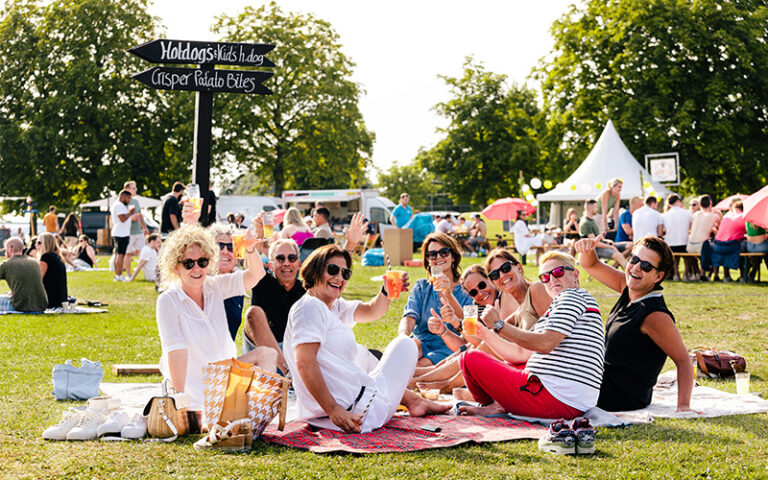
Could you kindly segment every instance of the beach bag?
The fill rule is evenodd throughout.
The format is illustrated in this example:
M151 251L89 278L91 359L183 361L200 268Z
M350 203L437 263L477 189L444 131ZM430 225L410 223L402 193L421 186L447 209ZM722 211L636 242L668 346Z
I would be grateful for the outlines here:
M744 372L746 369L746 360L742 356L731 351L719 350L712 348L707 350L697 350L693 353L696 355L699 370L709 378L725 378L734 376L736 372Z
M363 254L361 262L362 266L383 266L385 253L383 248L377 248L373 249L369 249Z
M290 380L275 373L269 372L253 365L233 358L208 364L205 368L203 378L204 412L204 423L209 429L208 443L214 446L223 439L230 444L222 447L244 447L249 448L252 440L259 437L270 422L279 414L279 430L284 429L287 405L287 392ZM232 432L231 425L240 425L238 431Z
M54 366L52 372L52 378L54 387L53 394L57 400L86 400L99 395L99 386L104 374L99 361L92 362L85 358L81 358L81 367L77 367L73 365L71 360L66 360L64 364Z
M177 405L177 397L169 395L153 397L146 405L143 413L147 418L147 432L149 436L161 439L167 442L172 442L179 436L187 435L190 431L189 416L186 406L180 402Z

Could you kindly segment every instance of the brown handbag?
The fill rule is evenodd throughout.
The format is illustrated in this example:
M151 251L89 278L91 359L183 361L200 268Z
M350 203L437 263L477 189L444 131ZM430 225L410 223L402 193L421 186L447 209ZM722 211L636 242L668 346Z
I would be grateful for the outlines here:
M177 409L175 399L170 396L159 396L151 399L145 407L144 414L147 418L147 431L149 436L161 439L167 442L172 442L179 436L186 435L189 431L189 423L187 409L185 408Z
M746 369L746 361L744 357L731 351L719 350L712 348L708 350L696 350L695 353L699 370L709 378L725 378L734 376L736 372L744 372Z

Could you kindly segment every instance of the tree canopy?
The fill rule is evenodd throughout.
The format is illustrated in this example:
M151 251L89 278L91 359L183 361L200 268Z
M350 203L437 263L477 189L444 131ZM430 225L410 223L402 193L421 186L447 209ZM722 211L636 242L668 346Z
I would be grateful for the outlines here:
M768 181L768 9L764 0L612 0L591 0L582 8L573 7L552 26L555 45L552 55L543 61L534 75L541 80L546 118L542 136L548 162L562 167L563 172L573 171L588 153L608 119L612 120L629 149L641 163L644 154L678 151L685 192L709 192L721 197L731 193L755 191Z
M222 155L230 157L255 172L266 185L274 185L274 195L279 196L283 189L296 188L307 189L361 187L367 182L365 170L370 164L374 135L366 129L358 104L362 88L349 79L354 65L343 53L338 37L329 24L309 14L285 13L274 3L255 9L248 6L240 15L220 17L212 29L226 41L273 43L278 47L267 55L276 64L274 77L264 84L274 92L272 96L222 95L216 97L214 105L215 123L222 129L215 148Z
M435 106L438 113L450 120L449 126L441 131L446 135L436 146L420 155L419 160L422 166L442 179L445 190L451 193L451 198L458 203L469 203L477 209L488 204L489 200L507 196L518 187L519 171L531 176L543 168L536 124L539 113L535 92L521 86L506 86L506 76L486 71L483 65L469 57L465 62L462 78L441 77L450 87L452 98Z
M154 196L164 192L172 182L188 177L191 152L191 99L149 90L129 77L147 66L126 52L127 48L155 37L158 29L156 21L146 13L147 0L57 0L46 2L18 0L6 3L0 23L0 122L0 191L3 195L31 196L40 203L69 207L120 189L126 179L135 179L142 191Z

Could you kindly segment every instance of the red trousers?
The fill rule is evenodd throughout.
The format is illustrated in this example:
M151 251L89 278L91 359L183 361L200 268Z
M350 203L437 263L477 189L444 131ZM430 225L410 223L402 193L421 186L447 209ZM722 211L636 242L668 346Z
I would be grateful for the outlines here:
M567 405L558 400L549 393L536 376L530 375L522 369L504 362L485 352L474 350L470 350L462 355L459 361L460 367L468 389L475 400L483 405L491 404L495 400L506 412L518 415L543 418L560 418L571 419L580 416L582 412Z

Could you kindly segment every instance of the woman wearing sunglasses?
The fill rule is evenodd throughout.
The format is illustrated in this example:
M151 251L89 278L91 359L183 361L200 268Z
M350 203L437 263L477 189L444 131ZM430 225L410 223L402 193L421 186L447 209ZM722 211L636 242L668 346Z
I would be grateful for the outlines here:
M442 270L442 274L431 279L420 279L416 283L405 307L399 327L399 334L407 336L412 335L419 343L421 350L420 366L434 366L453 353L440 336L429 331L428 323L433 311L440 312L443 305L449 305L458 319L463 319L462 306L473 304L471 299L459 284L460 272L461 252L455 239L445 233L432 233L425 238L422 245L422 251L425 269L429 276L434 269ZM452 333L456 332L451 324L446 327Z
M247 269L224 275L217 275L219 264L219 248L212 234L197 223L184 226L173 232L164 243L160 251L159 266L162 281L166 289L157 299L156 315L162 350L160 368L164 377L170 380L176 392L186 392L190 398L190 410L202 410L203 402L202 369L209 363L237 356L237 349L229 332L224 300L234 296L243 295L255 285L265 274L261 258L254 246L258 240L248 232L246 236L246 259ZM261 347L238 358L243 361L257 365L269 371L275 371L276 351L267 347Z
M389 344L377 366L368 373L362 364L359 353L366 350L356 342L352 327L357 323L373 321L382 317L390 306L385 284L377 295L367 303L346 300L341 297L352 274L350 253L335 245L326 245L312 252L303 265L300 272L307 293L291 307L283 341L283 351L290 370L294 373L293 383L297 396L300 418L317 427L334 429L350 433L368 432L385 424L393 415L401 403L407 407L411 416L420 416L444 412L451 407L426 400L406 389L418 359L417 347L413 341L405 337L398 337Z
M460 364L468 389L480 407L461 407L459 411L472 415L486 415L507 412L521 415L548 418L575 418L596 404L600 389L603 369L604 334L598 306L594 298L585 290L580 288L574 257L561 252L548 252L542 256L539 277L553 301L549 308L530 331L509 325L504 325L504 334L510 342L478 322L478 335L502 360L479 350L470 351L461 356ZM524 362L526 367L518 368Z
M605 327L606 335L605 370L598 403L599 408L610 411L623 411L643 408L650 404L654 386L668 355L677 366L678 394L677 411L691 411L690 398L693 385L693 370L686 347L675 324L673 314L668 310L661 292L661 284L673 268L673 253L664 241L654 235L646 235L634 247L626 271L622 272L598 260L594 249L601 238L583 239L576 243L575 248L580 254L580 263L588 274L622 295L611 311Z

